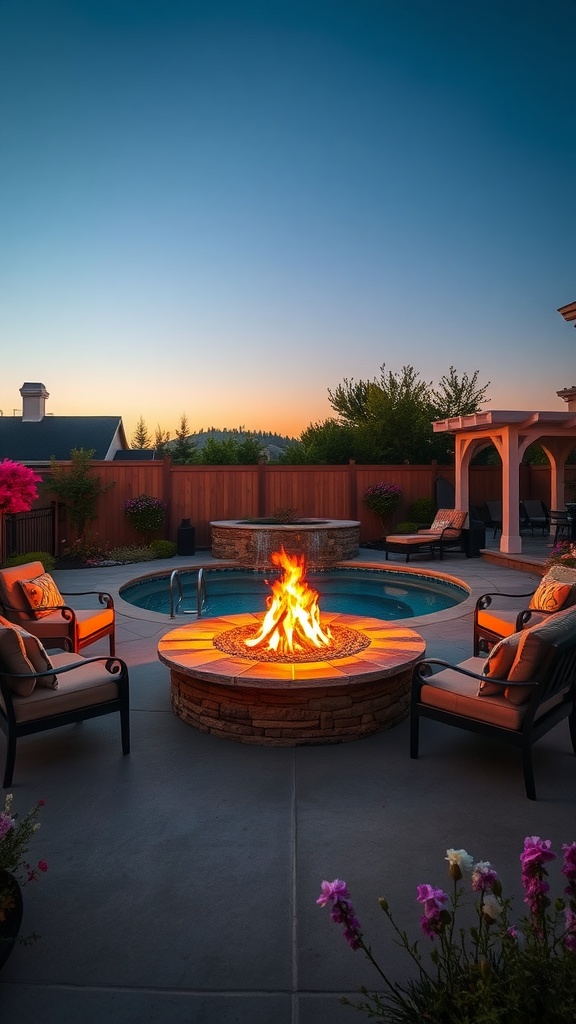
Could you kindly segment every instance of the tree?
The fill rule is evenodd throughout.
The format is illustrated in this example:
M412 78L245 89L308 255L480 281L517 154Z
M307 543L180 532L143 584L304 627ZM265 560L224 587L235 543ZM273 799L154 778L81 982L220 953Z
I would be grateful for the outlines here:
M139 449L148 449L151 445L151 438L142 415L139 417L132 439L132 448Z
M201 452L201 460L203 464L218 465L244 465L257 464L263 455L263 450L259 441L251 435L247 435L241 442L234 437L218 440L209 436Z
M349 457L361 462L389 464L412 463L428 463L434 458L441 462L450 462L453 454L453 439L449 434L433 434L432 421L450 416L467 415L478 410L485 397L489 384L478 386L478 370L471 377L465 372L460 378L453 366L441 377L438 387L434 388L432 382L422 381L412 365L404 365L398 374L388 370L382 364L379 377L369 381L344 380L334 391L328 390L329 402L339 418L330 425L332 447L336 438L350 446ZM315 428L315 449L323 448L326 455L329 451L325 429L323 435ZM338 429L352 429L352 434L339 434ZM307 451L311 452L311 438L307 437Z
M450 366L449 371L440 380L438 390L432 390L432 399L435 406L435 419L444 419L456 416L470 415L479 411L481 405L488 401L485 396L489 386L490 382L481 387L478 386L478 379L479 371L475 370L471 378L466 372L459 378L454 367Z
M189 429L186 415L183 412L180 422L180 426L176 431L174 442L170 446L169 453L174 464L182 465L185 464L193 464L199 462L199 455L196 445L189 437Z
M71 524L77 533L78 539L83 539L89 523L97 519L97 505L99 496L107 491L112 484L105 487L101 484L100 478L93 474L90 463L95 449L89 450L73 448L71 452L71 464L69 468L58 465L52 456L51 461L51 476L49 482L50 489L66 505Z
M166 447L170 439L170 432L162 430L162 428L158 425L155 432L154 441L154 447L157 458L162 458L166 452Z

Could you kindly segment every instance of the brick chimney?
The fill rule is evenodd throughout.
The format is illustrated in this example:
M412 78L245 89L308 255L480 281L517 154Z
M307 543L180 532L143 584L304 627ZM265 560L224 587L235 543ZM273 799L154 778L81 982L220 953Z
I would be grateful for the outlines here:
M557 395L565 401L568 405L568 411L572 412L576 412L576 385L557 392Z
M39 383L25 382L20 390L22 398L22 422L39 422L45 417L45 402L49 395L43 383Z

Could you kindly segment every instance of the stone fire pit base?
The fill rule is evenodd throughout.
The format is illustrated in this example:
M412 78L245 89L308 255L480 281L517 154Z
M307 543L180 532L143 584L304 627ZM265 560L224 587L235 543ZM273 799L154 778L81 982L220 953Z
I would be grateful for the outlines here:
M219 633L253 621L255 630L262 616L246 614L198 621L180 627L165 635L159 643L159 659L170 668L172 708L178 717L199 730L244 743L281 746L341 743L391 728L407 717L412 666L425 654L425 642L416 632L374 619L335 614L322 616L322 623L331 622L363 631L370 639L370 645L359 654L339 659L291 664L274 664L259 662L254 657L234 658L214 648L213 640Z

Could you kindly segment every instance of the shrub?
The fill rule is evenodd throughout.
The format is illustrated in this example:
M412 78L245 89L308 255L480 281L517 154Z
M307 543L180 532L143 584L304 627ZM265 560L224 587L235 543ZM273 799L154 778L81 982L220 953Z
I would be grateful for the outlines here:
M425 524L425 526L429 526L433 522L436 512L436 506L434 501L429 498L418 498L409 506L408 513L408 517L410 520Z
M136 545L127 545L111 548L106 557L112 562L124 564L153 560L156 556L154 554L151 546L145 545L138 546Z
M160 539L156 539L151 542L150 547L152 551L152 557L157 559L164 558L170 558L175 555L177 546L175 542L168 540Z
M53 570L55 566L55 558L51 553L39 551L40 552L29 552L12 556L6 560L5 567L10 567L22 565L34 561L40 561L43 565L45 570L49 572Z
M71 452L71 465L67 468L58 465L55 459L51 458L51 476L48 482L51 491L66 505L70 523L80 539L84 537L89 524L97 518L98 498L114 484L103 486L99 477L92 472L91 465L94 449L89 450L73 448Z
M165 520L166 508L165 502L161 499L143 493L136 498L124 502L124 512L136 531L146 537L153 532L161 528Z
M36 483L41 482L42 478L24 465L5 458L0 464L0 511L6 514L11 514L29 511L33 503L38 497Z
M383 526L396 510L401 502L402 492L400 488L396 485L383 482L379 482L367 488L364 494L363 499L364 504L379 517Z
M396 524L393 531L397 534L410 534L418 532L418 530L426 528L429 524L427 523L406 521Z

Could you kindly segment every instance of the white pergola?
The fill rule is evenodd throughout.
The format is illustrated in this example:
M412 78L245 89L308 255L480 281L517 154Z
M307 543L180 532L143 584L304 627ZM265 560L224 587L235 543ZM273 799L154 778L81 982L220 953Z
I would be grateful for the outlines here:
M521 553L519 469L525 450L536 441L544 449L550 462L551 472L551 508L564 509L564 468L566 460L576 441L576 386L556 392L567 403L568 409L562 412L544 411L494 410L433 422L433 432L449 432L455 434L455 508L465 509L469 508L469 467L471 459L490 444L496 446L502 461L502 527L500 550L507 553ZM576 304L571 304L574 310L576 320Z

